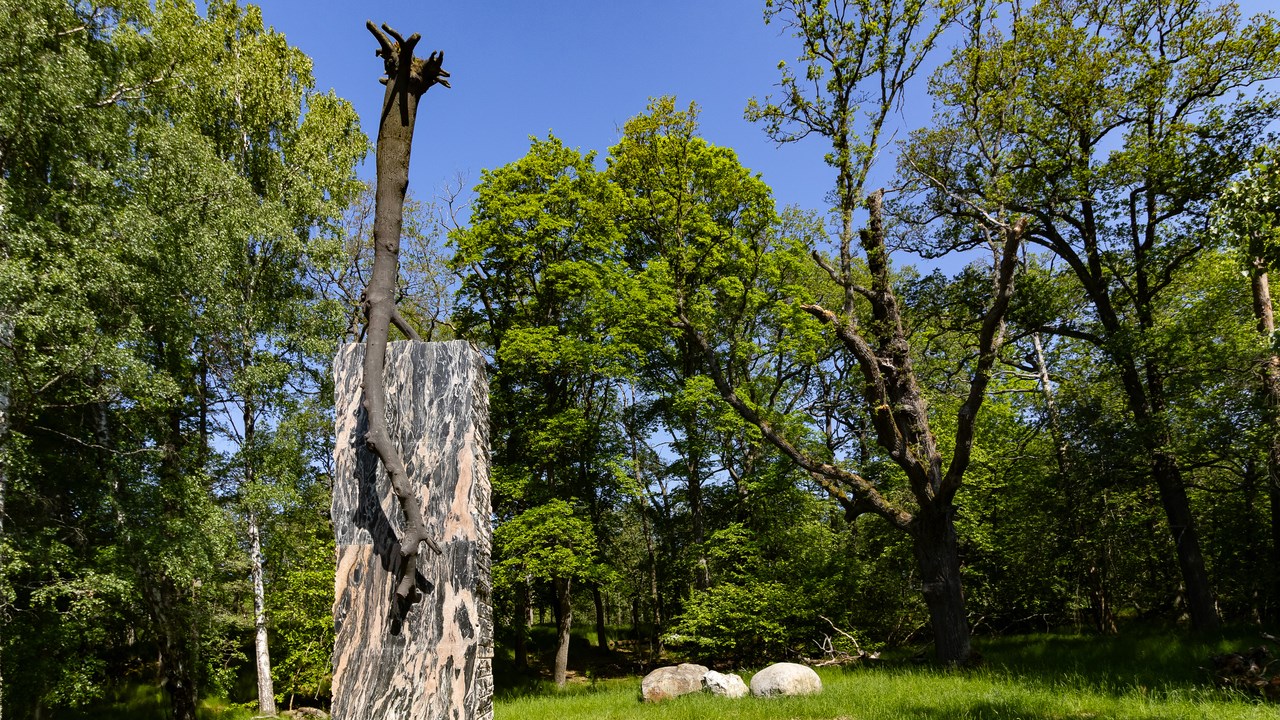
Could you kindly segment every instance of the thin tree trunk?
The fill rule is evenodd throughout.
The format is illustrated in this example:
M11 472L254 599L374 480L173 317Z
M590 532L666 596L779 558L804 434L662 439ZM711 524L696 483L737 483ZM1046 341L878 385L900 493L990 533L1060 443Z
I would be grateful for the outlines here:
M606 623L605 608L602 593L598 585L593 585L592 589L593 601L595 606L597 642L600 649L605 650L609 650L609 646Z
M1046 408L1060 478L1068 489L1068 499L1073 535L1077 538L1085 537L1089 532L1089 528L1083 526L1083 522L1096 522L1096 518L1082 518L1084 501L1073 479L1072 464L1053 393L1040 333L1036 332L1030 336L1034 353L1035 368ZM1095 557L1087 557L1082 560L1088 567L1085 573L1089 596L1091 618L1096 629L1100 634L1113 635L1118 632L1115 616L1108 599L1105 564ZM1086 554L1093 554L1097 551L1090 545Z
M1272 620L1280 620L1280 356L1268 351L1261 375L1266 405L1269 436L1267 459L1267 485L1271 516L1271 561L1270 616ZM1254 310L1258 332L1269 341L1274 337L1276 331L1266 260L1257 257L1253 262L1251 277Z
M259 714L265 716L275 716L277 712L272 681L265 608L265 597L263 577L263 559L261 548L260 535L256 512L250 511L248 515L248 529L250 544L251 567L255 628L255 663L257 674L257 686Z
M940 662L950 664L967 662L971 656L970 634L962 589L957 537L954 526L954 508L933 506L920 509L910 530L913 540L913 549L921 574L923 595L930 614L937 656Z
M571 633L572 617L571 578L555 578L553 582L555 593L557 624L557 646L553 674L553 679L557 686L564 687L567 682L567 667Z
M702 495L701 476L702 455L699 441L694 438L699 434L697 416L694 412L685 421L686 459L686 482L687 498L690 510L692 538L695 554L695 587L699 590L707 590L710 586L710 577L708 560L706 554ZM686 372L690 374L697 372L692 368L686 368ZM686 357L690 354L686 349Z
M516 667L520 670L527 670L529 666L528 661L527 636L532 619L531 615L530 586L526 579L517 583L516 594L515 630L514 649Z
M259 715L272 716L277 715L271 669L265 608L264 565L261 547L261 534L258 514L253 504L257 501L252 495L252 490L257 484L255 445L256 441L256 403L246 397L242 414L243 435L244 489L252 496L248 498L247 525L249 545L251 581L253 590L253 603L255 634L255 661ZM248 368L252 362L247 348L242 358L243 368Z

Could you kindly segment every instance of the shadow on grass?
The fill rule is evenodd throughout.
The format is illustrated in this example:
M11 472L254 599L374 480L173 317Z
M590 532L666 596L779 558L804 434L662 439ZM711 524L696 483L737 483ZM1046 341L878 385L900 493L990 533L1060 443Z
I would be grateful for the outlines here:
M569 684L564 688L558 688L552 680L556 642L555 627L543 625L531 628L528 646L529 667L521 668L516 665L509 638L500 638L493 664L495 687L495 700L501 702L526 697L554 694L573 694L597 692L603 680L632 677L642 671L642 666L633 653L623 649L603 649L596 644L594 631L584 628L575 630L571 638L568 664ZM620 637L625 633L619 632L613 637Z
M118 689L105 701L84 709L61 708L52 712L50 716L56 720L163 720L171 716L168 698L158 687L142 684L132 684ZM250 711L218 699L205 699L197 710L197 720L247 720L255 715Z
M1182 629L1137 628L1115 637L1063 634L1045 634L984 639L978 643L988 669L1024 679L1046 683L1065 683L1107 694L1115 694L1174 686L1210 688L1212 683L1206 668L1212 655L1239 650L1265 643L1258 628L1234 628L1211 634L1190 634Z

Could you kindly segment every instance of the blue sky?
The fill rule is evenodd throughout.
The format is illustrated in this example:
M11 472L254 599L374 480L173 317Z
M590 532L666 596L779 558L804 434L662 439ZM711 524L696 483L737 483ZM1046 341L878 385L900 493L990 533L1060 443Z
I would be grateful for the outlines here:
M426 200L461 173L469 190L479 179L481 169L497 167L524 156L530 135L545 136L549 130L571 146L606 153L627 119L643 111L649 98L668 94L700 104L703 135L712 143L736 150L742 162L773 187L779 206L790 204L822 210L834 176L821 159L827 147L822 137L779 148L742 115L749 98L770 93L779 79L777 63L796 57L798 45L776 25L763 24L763 0L657 0L624 3L617 0L472 1L438 2L431 0L353 3L336 0L258 0L267 22L313 59L317 88L332 89L354 104L371 139L383 90L377 81L383 66L374 53L376 42L364 27L365 19L387 23L404 34L421 33L420 55L443 49L453 89L433 88L425 95L418 119L410 176L412 192ZM927 123L933 111L921 84L898 117L898 138ZM1271 10L1268 0L1248 0L1240 4L1246 15ZM888 182L894 169L891 154L886 155L874 180ZM372 177L372 157L361 174Z
M757 126L742 119L748 98L769 93L778 79L777 62L795 57L795 44L776 27L763 24L762 3L751 0L703 0L635 2L576 0L561 2L373 2L356 4L329 0L261 0L265 21L313 58L317 88L332 89L355 105L372 139L381 92L381 61L373 55L377 44L364 27L365 19L386 23L405 34L421 32L420 55L438 49L445 51L445 68L451 72L452 89L433 88L426 94L417 124L410 183L418 196L427 196L461 172L473 187L483 168L495 168L525 155L530 135L545 136L549 130L571 146L603 153L617 140L619 127L629 118L644 111L648 98L672 94L682 102L695 101L702 107L703 135L711 142L736 149L744 165L759 173L774 187L779 203L820 208L832 177L823 161L821 140L778 149Z

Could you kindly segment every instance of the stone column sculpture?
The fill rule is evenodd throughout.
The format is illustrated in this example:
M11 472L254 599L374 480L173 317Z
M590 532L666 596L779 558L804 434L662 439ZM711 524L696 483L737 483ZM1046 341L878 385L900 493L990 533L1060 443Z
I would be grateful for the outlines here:
M336 443L332 516L337 542L334 673L332 716L337 720L489 720L492 716L492 630L489 569L491 541L487 382L482 355L464 341L434 342L389 342L384 367L387 423L391 442L397 446L429 533L441 549L415 556L413 603L397 597L406 516L378 456L365 444L368 416L361 402L364 344L345 345L335 358Z

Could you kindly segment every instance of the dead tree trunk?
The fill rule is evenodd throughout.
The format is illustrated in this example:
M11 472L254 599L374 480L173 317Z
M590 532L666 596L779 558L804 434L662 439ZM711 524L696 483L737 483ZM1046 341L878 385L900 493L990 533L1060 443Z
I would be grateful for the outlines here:
M412 56L420 37L417 33L405 38L384 24L385 35L370 21L366 26L379 42L378 56L384 59L386 85L377 141L374 240L375 253L372 274L363 299L367 330L363 372L364 406L368 416L367 444L383 463L407 522L401 539L396 597L401 604L414 602L417 598L414 567L421 543L426 542L437 554L442 550L427 531L420 506L411 488L399 449L392 443L386 420L386 397L383 375L390 324L394 325L412 340L419 340L416 332L399 316L395 303L403 209L418 100L427 89L438 82L448 88L448 73L442 69L443 52L434 52L426 60Z

